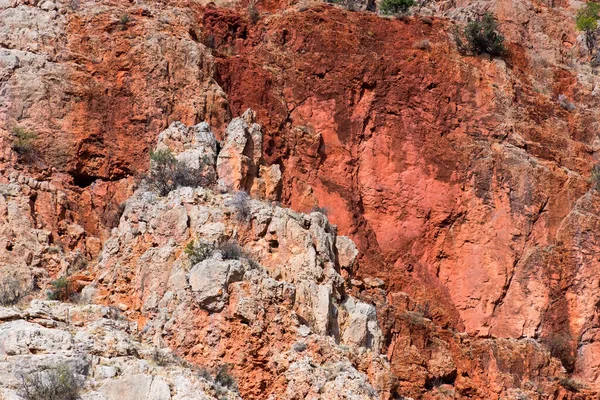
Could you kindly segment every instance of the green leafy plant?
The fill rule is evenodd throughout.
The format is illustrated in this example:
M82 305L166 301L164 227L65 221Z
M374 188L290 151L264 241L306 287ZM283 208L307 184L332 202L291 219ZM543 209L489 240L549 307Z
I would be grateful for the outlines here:
M507 51L504 45L504 37L498 30L497 22L492 14L486 13L482 17L468 23L461 33L457 26L454 33L456 43L458 48L461 53L478 55L486 53L493 57L500 57L505 55Z
M383 0L380 5L380 12L385 15L392 15L405 14L411 7L415 5L415 0Z
M585 6L578 11L576 18L576 29L585 32L586 44L591 54L596 44L596 32L598 28L598 23L600 8L600 4L593 2L587 2Z
M191 241L185 246L184 253L188 256L190 267L191 267L201 262L210 257L214 250L213 246L211 244L204 242L199 242Z
M76 400L80 398L79 394L83 386L82 380L78 378L71 368L65 364L61 364L43 371L20 376L21 381L20 396L27 400Z
M24 128L20 127L13 127L12 131L13 139L11 148L18 154L23 157L31 158L35 152L35 148L34 143L38 136L33 132L29 131Z
M49 300L56 300L65 301L69 299L71 294L69 281L67 277L63 276L51 282L52 289L47 292L47 296Z
M127 26L131 20L130 16L127 14L122 14L119 19L119 23L121 24L121 29L123 30L127 29Z

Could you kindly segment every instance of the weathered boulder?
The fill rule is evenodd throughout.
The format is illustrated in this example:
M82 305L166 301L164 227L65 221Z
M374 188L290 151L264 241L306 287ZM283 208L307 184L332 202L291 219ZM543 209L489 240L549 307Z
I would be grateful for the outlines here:
M350 271L352 271L357 258L359 252L354 243L351 239L346 236L337 236L335 244L338 256L339 263L341 268Z
M242 279L244 270L242 264L239 260L222 260L211 258L194 265L189 274L189 283L199 305L211 311L220 311L224 306L228 298L228 288L229 284Z
M364 347L377 349L381 348L383 337L381 330L378 323L376 309L373 305L358 301L352 297L348 297L344 303L342 303L341 308L347 314L340 329L342 331L341 338L342 342L349 345L360 347Z
M228 126L225 135L225 139L223 147L218 156L217 163L217 169L220 184L230 189L239 190L251 191L254 181L258 176L259 169L262 158L262 134L260 125L255 123L255 112L249 109L242 116L232 120Z
M330 288L326 286L304 280L298 282L296 286L296 295L295 312L302 318L319 334L324 335L338 335L336 310L334 306Z
M68 332L44 327L38 324L28 322L24 320L7 321L0 325L0 354L12 356L16 355L35 354L41 352L57 352L71 349L73 344L72 337Z

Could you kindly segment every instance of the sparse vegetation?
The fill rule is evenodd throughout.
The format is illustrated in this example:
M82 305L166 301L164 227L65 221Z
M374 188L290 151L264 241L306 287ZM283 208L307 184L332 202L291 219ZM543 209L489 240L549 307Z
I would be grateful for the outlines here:
M214 246L205 242L201 242L191 241L185 246L184 253L188 256L190 267L191 267L201 262L210 257L214 250Z
M256 6L256 2L255 0L251 0L248 5L247 11L248 15L248 19L251 24L254 25L260 20L260 14L257 7Z
M228 260L238 260L241 258L247 258L243 250L237 242L230 240L221 244L217 247L217 251L219 251L222 255L223 259Z
M79 394L82 388L83 384L82 380L78 378L71 368L65 364L61 364L40 372L20 376L21 381L20 396L27 400L75 400L80 398Z
M224 364L217 367L214 377L212 375L206 368L200 368L193 366L189 366L194 369L198 376L209 382L215 384L215 388L219 399L227 399L227 393L231 391L239 393L237 382L229 370L229 365Z
M230 391L238 392L238 388L237 383L234 377L230 373L228 365L225 364L218 367L217 372L215 376L214 382L218 385Z
M243 191L238 191L229 202L228 205L234 208L235 212L235 217L238 222L248 222L251 215L251 211L249 203L250 198L248 194Z
M555 333L543 340L543 342L546 346L551 356L559 359L567 372L571 372L574 370L575 358L574 350L572 347L572 343L573 339L571 335L563 332L564 333Z
M416 307L415 312L419 313L423 318L432 319L432 315L430 302L428 301L423 304L418 304Z
M131 21L131 19L129 15L127 14L122 14L119 19L119 21L122 30L126 30L128 25Z
M216 37L212 34L208 34L204 35L202 42L206 47L211 49L215 49L217 44L216 41Z
M146 180L152 190L158 192L161 196L165 196L170 192L178 188L187 186L191 187L208 186L212 181L212 177L204 175L203 169L197 170L189 168L186 164L177 160L170 150L165 149L151 152L150 158L151 158L150 172Z
M19 280L14 277L5 277L0 283L0 305L5 306L10 306L16 304L20 299L23 295L23 289Z
M53 246L49 246L47 250L47 253L52 254L59 254L64 251L60 245L51 245Z
M559 384L566 389L572 392L578 392L585 387L585 386L571 378L563 378L559 380Z
M585 6L578 11L576 18L576 28L579 30L584 32L586 40L586 45L590 53L593 51L596 45L596 34L598 27L598 23L600 8L600 4L593 2L587 2Z
M380 12L385 15L401 15L407 13L410 8L415 5L415 0L383 0L380 4Z
M88 264L88 261L84 254L79 251L77 251L74 255L69 265L69 269L71 272L74 271L80 271L86 269Z
M486 53L493 57L503 57L506 53L506 49L504 45L504 38L498 30L496 20L492 14L486 13L479 19L469 22L462 32L457 28L454 33L456 43L459 51L464 54L469 54L478 55Z
M156 365L164 367L174 362L174 358L171 353L157 348L154 348L154 349L151 354L151 358L152 360Z
M596 165L592 168L591 175L590 179L594 189L596 190L600 190L600 164L599 164L597 165Z
M47 294L48 300L53 300L66 301L70 299L71 294L69 281L67 277L63 276L51 282L52 289L48 290Z
M12 149L21 157L30 159L34 156L35 152L35 147L34 143L38 136L33 132L29 131L24 128L20 127L13 127L12 132L13 138L12 145Z

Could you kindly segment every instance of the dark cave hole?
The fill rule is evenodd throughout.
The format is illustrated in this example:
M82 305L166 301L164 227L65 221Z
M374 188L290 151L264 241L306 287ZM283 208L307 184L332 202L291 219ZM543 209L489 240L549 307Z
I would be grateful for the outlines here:
M73 184L81 188L85 188L89 186L93 183L98 179L98 177L90 175L80 172L75 172L71 174L71 175L73 179Z

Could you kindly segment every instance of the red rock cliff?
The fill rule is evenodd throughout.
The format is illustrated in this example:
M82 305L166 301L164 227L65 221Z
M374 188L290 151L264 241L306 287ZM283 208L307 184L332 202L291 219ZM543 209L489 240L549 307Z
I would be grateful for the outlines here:
M596 340L598 291L598 223L600 196L588 179L596 162L598 102L593 72L580 48L572 20L575 10L562 2L427 2L411 18L393 19L324 4L259 4L260 19L252 24L245 5L228 7L184 1L132 4L114 1L62 3L19 1L1 6L0 103L3 181L29 185L21 205L33 228L49 232L49 243L61 243L70 251L77 249L93 262L115 222L107 218L131 193L136 175L147 170L148 152L160 132L176 119L190 125L207 119L219 136L230 118L252 107L265 130L264 151L266 164L280 164L283 178L282 202L300 212L323 206L341 234L352 236L360 251L359 262L346 278L352 292L379 306L378 315L385 332L385 347L403 395L432 396L438 386L451 384L463 398L499 398L532 382L539 386L542 398L578 396L557 387L556 379L570 373L593 389L600 383ZM486 9L496 12L510 52L504 60L459 55L451 37L452 25ZM24 163L10 150L11 130L18 125L36 132L39 152L34 163ZM3 231L9 248L27 235L12 227ZM38 262L37 266L54 276L60 267ZM563 107L556 99L563 94L575 108ZM23 249L23 272L33 264ZM255 381L245 394L258 398Z

